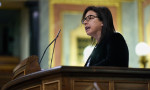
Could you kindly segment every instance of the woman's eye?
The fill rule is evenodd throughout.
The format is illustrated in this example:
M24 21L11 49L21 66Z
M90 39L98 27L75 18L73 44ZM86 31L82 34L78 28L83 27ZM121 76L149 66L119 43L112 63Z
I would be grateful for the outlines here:
M90 20L92 17L89 17Z

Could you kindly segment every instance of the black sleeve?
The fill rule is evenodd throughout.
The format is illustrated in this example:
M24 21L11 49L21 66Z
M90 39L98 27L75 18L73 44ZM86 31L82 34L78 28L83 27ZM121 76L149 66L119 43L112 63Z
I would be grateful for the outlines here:
M128 64L129 54L127 45L123 37L120 33L115 33L110 40L106 47L107 52L106 54L106 58L104 58L103 60L99 60L101 61L97 63L93 66L111 66L124 67L128 67Z

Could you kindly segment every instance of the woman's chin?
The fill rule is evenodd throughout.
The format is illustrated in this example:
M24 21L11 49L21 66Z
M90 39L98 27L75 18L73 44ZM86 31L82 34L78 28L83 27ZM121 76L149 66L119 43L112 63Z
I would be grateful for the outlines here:
M85 33L90 36L91 36L91 34L87 32Z

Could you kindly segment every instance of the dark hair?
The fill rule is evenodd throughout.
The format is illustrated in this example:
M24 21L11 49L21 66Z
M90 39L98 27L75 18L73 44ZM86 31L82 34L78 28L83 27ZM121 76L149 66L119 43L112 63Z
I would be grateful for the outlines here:
M112 15L110 11L107 7L100 7L90 6L86 8L83 14L82 19L83 20L84 19L87 12L91 10L95 12L97 15L99 19L99 20L103 22L103 28L102 26L101 36L99 40L100 40L100 42L104 40L107 40L110 36L111 35L112 35L115 30L113 23L113 20ZM93 36L92 39L93 41Z

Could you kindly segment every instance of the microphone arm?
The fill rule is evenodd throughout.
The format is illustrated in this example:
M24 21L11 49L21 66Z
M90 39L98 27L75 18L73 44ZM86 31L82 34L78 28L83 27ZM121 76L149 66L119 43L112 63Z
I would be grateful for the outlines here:
M52 55L52 56L50 64L50 69L52 65L53 56L55 47L56 41L55 39L53 50Z
M39 66L40 65L43 58L45 54L45 53L50 45L55 41L56 41L56 40L58 37L61 30L62 29L60 29L57 35L53 41L48 45L44 51L44 52L39 62Z
M61 30L62 29L60 29L55 39L57 39Z

